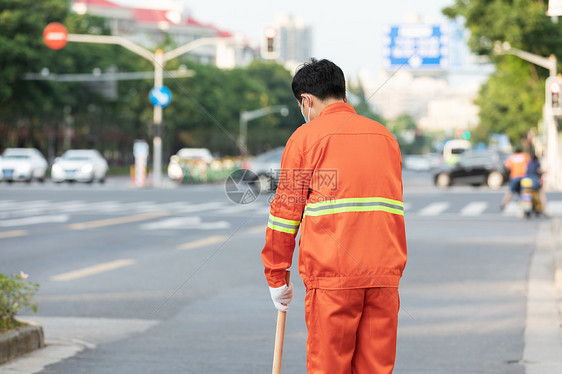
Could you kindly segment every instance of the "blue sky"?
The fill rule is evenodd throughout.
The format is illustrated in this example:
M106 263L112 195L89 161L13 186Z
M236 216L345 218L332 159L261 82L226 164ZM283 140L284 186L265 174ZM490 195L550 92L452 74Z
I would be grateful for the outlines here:
M252 39L260 38L265 27L274 22L276 14L283 12L300 19L313 28L313 52L315 57L331 59L343 69L348 76L356 77L360 69L366 69L376 73L381 66L382 60L381 56L383 25L402 23L408 13L417 13L428 21L437 22L446 20L441 13L442 8L452 4L455 0L373 0L319 1L287 0L272 2L260 0L238 0L234 1L218 0L201 0L199 1L184 1L194 17L203 23L212 23L221 28L233 32L240 32ZM132 4L155 3L148 0L113 0L121 3Z

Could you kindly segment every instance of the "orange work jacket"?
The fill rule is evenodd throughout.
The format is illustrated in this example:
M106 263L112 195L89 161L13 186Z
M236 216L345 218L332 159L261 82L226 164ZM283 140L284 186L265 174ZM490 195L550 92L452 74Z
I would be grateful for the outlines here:
M526 153L522 152L518 152L513 154L509 156L505 162L505 166L510 170L510 179L517 178L521 178L526 176L527 166L530 161L530 156Z
M291 266L297 232L300 227L299 256L299 272L307 288L338 289L381 287L397 287L407 260L407 252L405 232L400 149L394 137L383 125L357 114L351 105L342 102L327 105L318 117L297 129L287 142L282 158L277 191L271 205L265 244L262 254L266 278L270 287L279 287L285 284L285 270Z

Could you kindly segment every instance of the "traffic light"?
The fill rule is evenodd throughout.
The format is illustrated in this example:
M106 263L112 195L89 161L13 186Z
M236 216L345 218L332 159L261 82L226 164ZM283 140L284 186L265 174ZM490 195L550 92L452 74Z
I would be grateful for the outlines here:
M277 30L272 27L267 27L265 30L265 42L262 48L262 57L268 59L273 59L278 57L277 34Z
M552 108L559 108L560 106L560 96L561 86L559 82L558 81L554 81L550 83L550 88L551 98Z

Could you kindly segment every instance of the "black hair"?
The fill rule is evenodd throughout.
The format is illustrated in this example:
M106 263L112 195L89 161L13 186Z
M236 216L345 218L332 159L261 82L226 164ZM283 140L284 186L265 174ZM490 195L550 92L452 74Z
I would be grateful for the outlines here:
M301 94L305 93L309 93L317 97L322 101L328 98L341 99L345 99L346 95L346 87L345 78L342 70L335 64L329 60L323 59L319 61L313 58L310 61L303 64L296 73L292 82L292 88L294 95L300 104L301 101Z

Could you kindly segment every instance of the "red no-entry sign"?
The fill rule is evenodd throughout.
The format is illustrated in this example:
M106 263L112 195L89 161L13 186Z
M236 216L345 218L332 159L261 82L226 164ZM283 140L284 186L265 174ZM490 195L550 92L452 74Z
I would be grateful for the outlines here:
M65 26L58 22L54 22L47 25L44 30L43 35L43 39L46 45L50 48L56 50L61 49L65 47L67 43L68 32Z

